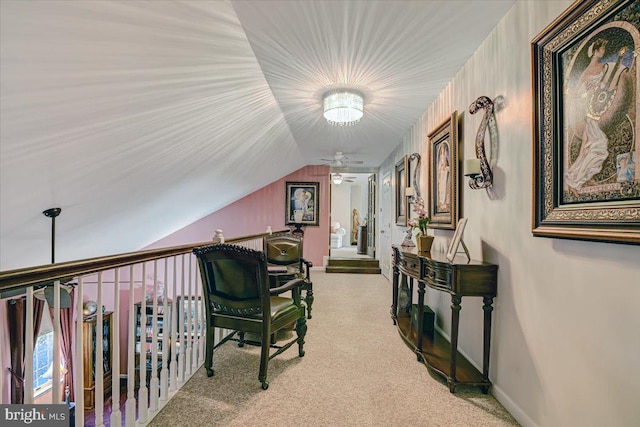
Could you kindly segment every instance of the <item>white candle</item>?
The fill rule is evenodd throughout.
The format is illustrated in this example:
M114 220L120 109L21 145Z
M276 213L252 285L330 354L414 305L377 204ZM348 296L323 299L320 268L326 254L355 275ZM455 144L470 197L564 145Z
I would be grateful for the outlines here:
M465 162L465 170L464 174L467 175L476 175L480 174L480 160L476 158L472 159L467 159Z

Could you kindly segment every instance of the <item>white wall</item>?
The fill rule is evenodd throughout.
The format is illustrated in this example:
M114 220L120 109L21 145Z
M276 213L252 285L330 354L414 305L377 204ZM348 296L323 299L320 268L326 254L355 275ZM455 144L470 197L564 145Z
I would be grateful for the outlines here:
M532 191L532 106L530 41L573 2L567 1L519 1L423 115L403 141L381 167L380 175L394 168L395 161L417 150L422 155L421 186L425 194L428 160L426 134L455 110L460 113L462 146L461 159L473 155L474 137L481 120L480 114L470 115L466 109L478 96L505 97L506 107L496 114L500 142L494 187L490 193L483 190L471 190L465 179L461 184L462 217L469 217L464 237L473 257L499 265L498 295L494 304L490 377L494 385L491 391L522 425L529 426L623 426L640 425L640 311L640 247L635 246L542 238L534 238L531 233ZM460 338L460 347L478 366L482 365L482 301L466 297L462 302ZM430 290L427 303L437 310L439 326L450 331L449 297ZM444 250L453 232L439 230L430 232L436 236L434 250ZM393 227L392 242L401 243L403 227Z

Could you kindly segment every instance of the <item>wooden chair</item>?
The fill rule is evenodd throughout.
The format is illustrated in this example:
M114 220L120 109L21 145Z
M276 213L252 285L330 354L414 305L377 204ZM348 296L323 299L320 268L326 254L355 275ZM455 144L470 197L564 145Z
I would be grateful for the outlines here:
M214 331L216 327L229 329L234 331L218 343L217 347L232 338L238 332L246 332L260 335L261 355L259 377L263 389L268 389L267 372L269 360L287 349L297 342L300 357L304 356L304 337L306 333L305 305L301 301L301 291L305 281L297 278L275 288L270 288L265 252L246 249L235 245L215 244L194 249L194 253L197 257L202 278L204 298L206 306L206 346L204 366L209 377L215 375L212 367L214 344ZM286 327L294 322L297 336L270 355L270 346L271 335ZM292 291L292 298L278 296L287 291Z
M269 267L269 273L272 286L279 286L283 283L296 278L304 279L304 288L306 292L305 301L307 308L308 320L312 317L311 312L314 299L313 290L313 284L310 278L310 270L313 265L311 262L303 258L303 238L291 235L276 235L265 238L264 243L264 247Z

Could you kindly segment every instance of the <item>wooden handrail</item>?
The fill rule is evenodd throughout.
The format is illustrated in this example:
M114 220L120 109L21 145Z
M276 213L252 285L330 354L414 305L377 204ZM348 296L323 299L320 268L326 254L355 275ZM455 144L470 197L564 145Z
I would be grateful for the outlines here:
M79 276L122 267L129 265L160 259L192 252L194 248L201 246L212 244L212 240L203 242L194 243L164 248L133 252L85 259L5 271L0 272L0 292L21 287ZM228 239L224 238L226 243L234 243L261 238L270 234L263 233ZM272 233L277 234L289 232L289 228Z

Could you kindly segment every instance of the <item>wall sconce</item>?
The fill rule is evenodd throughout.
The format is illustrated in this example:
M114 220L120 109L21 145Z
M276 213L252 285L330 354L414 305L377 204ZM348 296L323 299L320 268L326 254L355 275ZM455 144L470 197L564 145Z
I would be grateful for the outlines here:
M408 160L409 166L413 160L417 160L415 166L411 168L413 172L412 180L412 184L408 187L405 188L405 195L411 198L411 201L415 200L416 196L417 198L421 197L420 191L417 178L420 168L420 163L421 157L418 153L414 153L409 156Z
M493 183L493 176L492 171L486 156L484 140L487 127L489 127L489 134L491 141L497 140L497 131L494 113L494 104L492 100L485 96L480 96L469 106L469 113L474 114L484 108L485 112L477 132L475 142L475 149L476 159L467 159L465 162L464 175L470 177L469 186L473 189L478 189L491 187Z
M405 196L410 198L412 201L415 195L415 192L414 187L406 187L405 190Z

